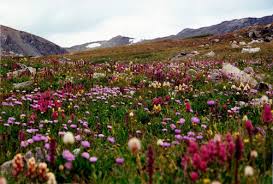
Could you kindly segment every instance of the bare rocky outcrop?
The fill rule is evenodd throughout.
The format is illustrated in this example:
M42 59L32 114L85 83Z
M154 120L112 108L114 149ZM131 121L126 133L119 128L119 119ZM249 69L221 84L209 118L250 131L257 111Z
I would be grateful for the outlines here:
M228 63L224 63L222 69L222 71L223 75L237 83L242 83L246 84L247 83L252 87L256 87L258 83L253 77L245 72L234 66Z

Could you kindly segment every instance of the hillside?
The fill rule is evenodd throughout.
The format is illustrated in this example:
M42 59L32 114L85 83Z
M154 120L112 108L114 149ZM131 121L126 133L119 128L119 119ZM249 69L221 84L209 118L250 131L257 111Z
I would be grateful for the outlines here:
M63 54L67 52L66 50L55 44L45 39L35 35L22 31L16 30L12 28L1 25L0 26L0 33L1 31L0 37L0 41L1 45L0 46L1 54L4 55L8 55L35 56L42 56L56 54Z

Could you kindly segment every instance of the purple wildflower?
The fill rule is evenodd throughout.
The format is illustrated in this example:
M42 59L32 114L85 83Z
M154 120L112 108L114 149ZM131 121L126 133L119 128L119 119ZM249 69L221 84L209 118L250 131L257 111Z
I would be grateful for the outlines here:
M90 158L90 156L88 152L83 152L81 155L83 158L88 159Z
M84 148L89 148L90 147L90 143L87 141L82 141L81 144Z
M70 162L74 160L75 160L75 156L68 150L64 150L62 154L63 158L68 161Z
M90 157L89 161L92 163L96 163L97 161L97 157L93 156L91 157Z
M117 158L116 158L115 162L117 163L115 164L122 165L124 162L124 158L119 157Z

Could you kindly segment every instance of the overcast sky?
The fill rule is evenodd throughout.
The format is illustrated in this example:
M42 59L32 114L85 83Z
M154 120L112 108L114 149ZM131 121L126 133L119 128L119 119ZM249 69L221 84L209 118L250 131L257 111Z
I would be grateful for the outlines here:
M70 46L91 41L105 40L118 35L122 35L140 39L145 39L165 36L177 33L186 27L193 28L215 24L225 20L247 17L260 17L273 14L273 0L0 0L0 24L1 24L32 33L45 38L62 46Z

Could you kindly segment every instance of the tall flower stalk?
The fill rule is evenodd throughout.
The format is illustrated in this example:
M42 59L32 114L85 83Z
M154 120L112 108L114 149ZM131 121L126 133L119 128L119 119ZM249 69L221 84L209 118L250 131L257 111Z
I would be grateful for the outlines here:
M243 143L239 135L237 135L237 137L235 141L235 171L234 176L235 180L235 184L239 184L238 174L239 162L241 159L243 155Z
M149 184L152 184L153 182L154 165L154 160L155 162L154 156L154 152L151 145L150 147L149 145L147 153L147 171L149 178Z

